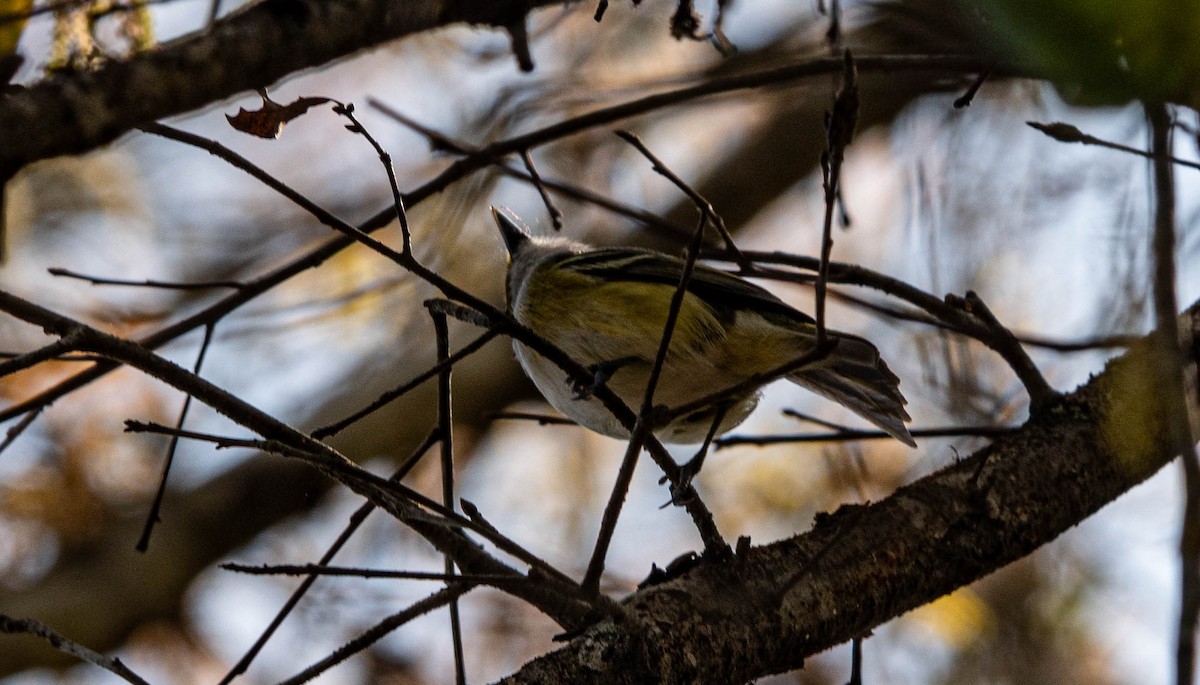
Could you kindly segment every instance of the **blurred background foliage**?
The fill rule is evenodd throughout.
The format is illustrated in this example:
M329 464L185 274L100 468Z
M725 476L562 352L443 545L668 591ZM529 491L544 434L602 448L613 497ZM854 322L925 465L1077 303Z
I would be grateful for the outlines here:
M896 1L841 3L839 45L860 54L961 54L1016 63L1047 82L993 75L966 109L951 106L973 77L863 71L859 135L849 150L842 185L851 224L836 233L834 258L870 267L939 294L975 289L1016 332L1063 342L1147 330L1148 184L1145 160L1104 149L1058 143L1024 124L1065 120L1100 138L1145 147L1139 97L1195 106L1200 62L1196 2L1010 1L988 4ZM36 618L93 649L114 652L154 683L215 683L247 649L297 582L293 579L238 576L215 568L217 562L302 563L318 558L359 502L312 471L278 458L184 442L179 447L162 515L146 554L135 551L166 450L166 440L122 433L125 418L172 424L184 400L156 382L122 370L54 404L0 454L0 612ZM453 160L372 101L468 145L480 145L652 92L831 54L826 3L759 0L730 3L721 27L738 51L724 56L707 41L675 40L667 29L674 2L613 3L598 25L591 2L547 9L530 17L535 72L519 73L503 33L457 27L379 48L278 84L275 101L320 95L358 104L360 118L392 154L402 190L424 183ZM43 161L23 170L6 188L7 261L0 269L0 287L134 339L190 314L227 291L95 286L46 272L51 266L100 277L196 282L249 280L331 237L327 229L257 182L202 152L136 132L87 156ZM867 680L873 683L1162 683L1170 669L1178 498L1175 473L1163 473L1034 556L884 626L865 644ZM378 256L356 246L270 292L217 323L202 375L295 426L311 429L342 417L431 365L434 333L420 302L436 293ZM716 206L744 248L816 254L823 208L818 163L835 78L819 77L665 108L622 122ZM497 526L553 563L581 576L623 446L579 429L492 418L495 411L546 410L515 365L507 341L495 341L455 370L456 449L461 490ZM882 441L728 448L711 457L698 485L727 536L750 535L757 544L804 531L815 513L877 498L983 444L981 439L925 439L917 451ZM842 295L883 303L874 293L839 288L832 324L874 339L901 380L917 427L1015 425L1026 415L1025 393L996 356L960 338L868 311ZM276 142L233 132L222 115L259 104L251 95L178 118L173 124L228 145L346 220L359 221L388 206L387 179L371 149L323 107L291 123ZM478 173L410 209L420 260L478 295L502 302L503 254L486 207L507 204L544 232L552 229L535 190L493 169ZM17 83L147 49L150 34L166 40L204 28L209 0L170 0L130 11L110 2L83 2L21 23ZM239 683L278 682L431 589L416 582L322 578ZM691 229L693 205L605 126L532 150L540 174ZM637 474L611 556L605 589L624 595L650 570L698 544L682 512L658 509L667 496L645 464ZM555 625L507 596L477 589L464 602L469 678L489 682L550 648ZM453 669L444 612L406 626L319 682L445 683ZM429 432L435 409L429 385L354 425L332 443L379 474L389 472ZM441 559L396 522L373 517L335 561L358 566L437 570ZM676 234L559 194L568 235L598 243L633 243L678 250ZM111 682L30 638L0 636L2 683ZM844 411L794 388L773 386L739 434L789 434L814 428L781 412L788 408L857 426ZM1194 171L1180 171L1181 303L1200 295ZM1052 385L1069 390L1100 368L1109 348L1067 353L1032 347ZM0 403L15 404L74 372L87 362L61 361L0 379ZM842 683L848 678L848 650L839 648L767 683ZM47 341L40 330L0 319L0 352L31 350ZM227 421L197 405L186 423L193 430L240 435ZM1195 159L1195 115L1181 109L1177 155ZM199 330L162 350L185 367L196 362ZM810 310L812 290L792 284L768 284L792 304ZM425 463L410 476L411 486L437 493L437 465ZM696 3L704 32L713 29L716 3ZM455 345L478 332L453 323Z

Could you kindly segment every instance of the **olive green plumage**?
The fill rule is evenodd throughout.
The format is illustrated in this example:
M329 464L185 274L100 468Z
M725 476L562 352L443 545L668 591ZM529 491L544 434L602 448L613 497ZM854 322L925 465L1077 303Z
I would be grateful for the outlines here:
M669 307L684 268L684 260L657 252L628 248L595 248L558 237L532 237L516 215L505 208L492 208L509 252L507 291L512 316L585 366L612 366L604 383L633 410L641 406L649 374L659 347ZM689 281L653 403L673 408L735 385L754 374L770 371L813 350L817 339L815 322L766 290L736 276L697 263ZM854 335L827 331L838 342L827 355L789 375L788 379L843 405L910 446L916 446L904 423L910 420L896 379L871 343ZM581 425L612 437L628 437L628 432L596 398L582 396L559 367L515 340L514 348L521 365L552 406ZM656 435L665 442L698 443L709 433L719 411L712 406L656 429ZM726 403L718 434L740 424L756 406L760 394L755 389Z

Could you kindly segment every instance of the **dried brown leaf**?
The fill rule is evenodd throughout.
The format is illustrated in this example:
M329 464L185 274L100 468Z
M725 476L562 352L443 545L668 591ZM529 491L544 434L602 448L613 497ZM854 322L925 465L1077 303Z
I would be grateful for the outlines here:
M270 99L264 91L258 92L264 103L260 109L251 111L241 107L236 115L226 115L227 120L234 129L248 134L267 139L277 138L286 124L304 114L312 107L335 101L325 97L301 97L287 104L280 104Z

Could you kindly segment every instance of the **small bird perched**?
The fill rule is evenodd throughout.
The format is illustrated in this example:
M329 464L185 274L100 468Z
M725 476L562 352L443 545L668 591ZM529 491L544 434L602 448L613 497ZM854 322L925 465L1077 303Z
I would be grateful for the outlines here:
M535 237L508 208L491 208L508 250L507 299L513 317L596 374L596 383L605 385L635 412L641 406L651 370L661 342L670 305L686 264L681 258L636 248L596 248L561 237ZM817 343L816 322L759 286L733 275L696 263L684 296L653 402L671 409L735 385L754 374L768 372L813 350ZM835 344L828 354L788 375L788 379L845 406L909 446L916 446L904 423L910 419L895 376L869 341L849 334L826 331ZM522 367L551 405L580 425L608 436L628 439L629 433L606 407L549 360L514 339L514 350ZM657 427L654 434L666 443L698 443L738 426L756 406L760 393L755 389Z

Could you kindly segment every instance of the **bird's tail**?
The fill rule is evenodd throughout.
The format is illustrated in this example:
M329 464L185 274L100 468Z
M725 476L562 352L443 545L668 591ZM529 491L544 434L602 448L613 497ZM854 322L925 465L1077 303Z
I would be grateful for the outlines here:
M827 357L790 375L790 380L848 408L897 439L912 447L917 446L904 423L911 419L904 407L907 402L898 388L899 380L882 359L877 349L868 340L845 334L830 334L835 336L837 344Z

